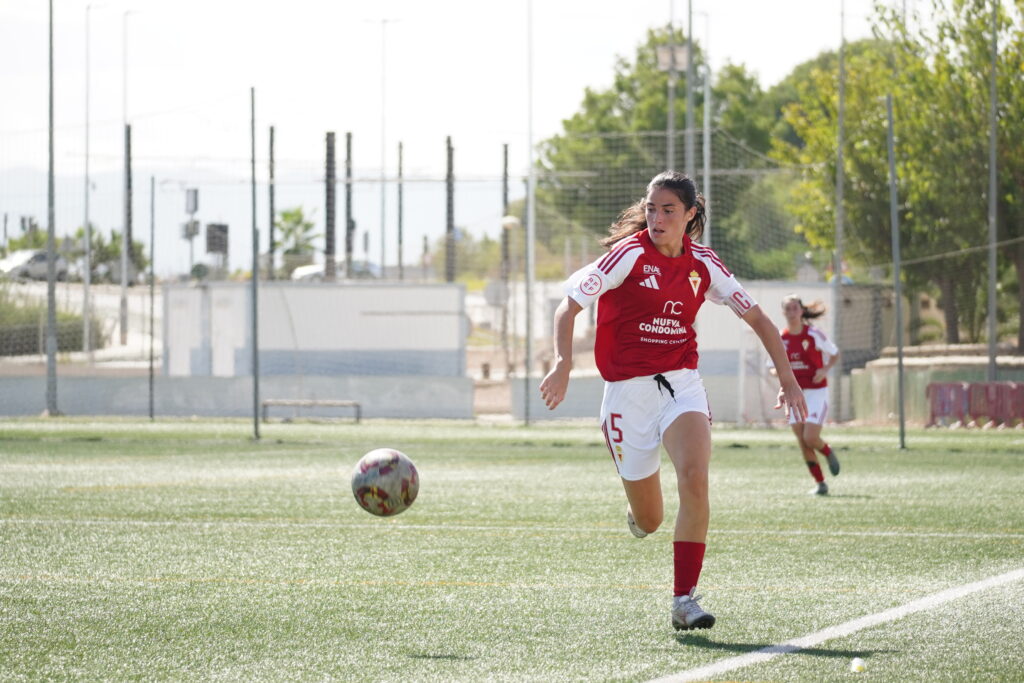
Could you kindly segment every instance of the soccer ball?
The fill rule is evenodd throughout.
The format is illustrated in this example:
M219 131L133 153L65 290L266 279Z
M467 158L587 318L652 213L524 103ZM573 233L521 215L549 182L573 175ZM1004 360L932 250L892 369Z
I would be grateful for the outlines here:
M388 448L379 448L366 453L356 465L351 480L352 490L356 500L361 507L372 514L385 517L399 514L411 506L417 497L419 484L418 472L412 461L400 451Z

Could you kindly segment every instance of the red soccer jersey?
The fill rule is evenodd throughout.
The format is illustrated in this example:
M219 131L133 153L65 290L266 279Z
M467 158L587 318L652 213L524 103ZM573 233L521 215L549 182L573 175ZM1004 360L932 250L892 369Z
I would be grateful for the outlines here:
M830 356L837 355L838 349L820 329L806 323L800 332L793 334L786 327L780 331L789 361L799 385L803 389L812 389L827 387L827 378L817 383L813 381L814 373L824 366Z
M595 356L597 366L605 381L617 381L680 369L697 367L698 357L696 337L693 326L697 312L705 300L727 305L740 317L756 305L711 249L692 243L689 237L684 237L683 252L679 257L669 258L659 252L651 241L646 229L616 243L610 251L593 263L574 274L568 283L568 295L585 308L600 298L601 302L598 308Z

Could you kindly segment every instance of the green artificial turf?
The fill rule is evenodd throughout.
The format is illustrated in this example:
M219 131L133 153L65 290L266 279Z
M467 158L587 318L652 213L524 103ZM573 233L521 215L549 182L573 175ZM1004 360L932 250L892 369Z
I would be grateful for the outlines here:
M667 525L645 540L633 539L624 526L624 495L597 428L580 422L529 427L461 422L372 421L361 424L276 424L263 427L263 440L254 442L247 422L25 421L0 422L0 679L403 680L648 680L734 657L1024 566L1024 434L1017 432L916 431L901 452L891 430L826 429L844 467L825 498L806 495L812 484L788 431L714 430L711 532L699 591L719 622L711 631L677 635L669 625L674 474L664 461ZM762 663L725 672L716 680L1021 680L1024 676L1024 582L1013 582ZM419 497L410 511L386 520L358 508L349 487L349 472L362 453L381 446L400 448L416 462L422 479ZM857 655L867 662L865 673L849 673L849 660Z

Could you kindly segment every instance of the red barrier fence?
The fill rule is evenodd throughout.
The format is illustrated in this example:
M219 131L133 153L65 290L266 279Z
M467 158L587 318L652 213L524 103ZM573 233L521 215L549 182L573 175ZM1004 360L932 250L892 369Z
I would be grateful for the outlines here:
M1001 428L1024 426L1024 383L1008 382L952 382L948 383L929 383L925 393L929 403L929 420L926 426L975 427L991 428L997 426Z

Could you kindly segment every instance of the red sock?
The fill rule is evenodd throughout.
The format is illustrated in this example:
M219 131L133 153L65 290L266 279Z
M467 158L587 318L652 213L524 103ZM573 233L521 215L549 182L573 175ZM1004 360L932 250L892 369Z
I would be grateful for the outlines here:
M809 469L814 480L819 483L824 481L824 477L821 469L817 462L813 462L807 461L807 465Z
M682 541L674 541L673 545L674 563L674 596L688 595L697 583L702 567L706 544L702 543Z
M832 449L830 447L826 442L824 446L820 451L821 453L827 457L828 456L832 453Z

